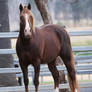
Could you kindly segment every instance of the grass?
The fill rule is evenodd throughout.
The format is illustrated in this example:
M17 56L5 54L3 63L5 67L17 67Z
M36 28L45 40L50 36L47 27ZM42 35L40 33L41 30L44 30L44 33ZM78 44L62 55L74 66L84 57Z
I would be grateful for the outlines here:
M71 37L71 40L72 46L92 46L92 37L90 36L73 36L75 37ZM74 55L78 54L79 55L92 55L92 53L85 53L81 54L78 52L74 52Z
M43 82L39 84L41 85L48 85L46 84L51 85L49 84L54 84L54 82L52 81L43 81ZM82 82L82 83L85 82L92 82L92 80L80 80L78 81L79 83ZM32 85L32 82L29 82L30 85Z
M79 82L92 82L92 80L79 80Z
M86 36L88 37L71 37L71 40L72 46L92 46L92 37L88 36L90 37Z

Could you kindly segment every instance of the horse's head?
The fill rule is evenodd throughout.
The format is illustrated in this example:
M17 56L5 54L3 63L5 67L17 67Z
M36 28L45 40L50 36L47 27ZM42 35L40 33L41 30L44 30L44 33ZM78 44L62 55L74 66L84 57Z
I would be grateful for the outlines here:
M21 3L19 7L20 11L20 33L26 38L24 39L28 39L32 38L33 33L34 29L34 20L33 15L31 11L31 6L29 3L28 6L24 6L24 8Z

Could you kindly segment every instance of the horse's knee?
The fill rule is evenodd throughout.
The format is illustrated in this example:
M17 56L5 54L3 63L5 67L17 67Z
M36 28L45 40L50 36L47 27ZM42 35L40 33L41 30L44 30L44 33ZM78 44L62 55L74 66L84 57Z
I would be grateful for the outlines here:
M58 72L54 73L55 80L58 81L59 81L59 72L57 71Z
M28 75L27 73L23 73L24 77L23 75L24 81L25 86L28 86L29 82Z
M59 86L59 72L57 71L58 72L54 72L53 75L54 80L55 84L55 88Z
M28 78L24 78L24 82L25 86L28 86L29 82L29 79Z
M34 79L34 81L33 81L35 86L38 86L39 84L39 80L38 79Z

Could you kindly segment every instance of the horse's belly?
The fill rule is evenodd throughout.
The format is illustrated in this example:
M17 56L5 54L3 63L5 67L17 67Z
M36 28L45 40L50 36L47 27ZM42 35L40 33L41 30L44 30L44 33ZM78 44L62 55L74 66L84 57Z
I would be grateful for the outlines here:
M61 49L61 45L59 41L48 41L46 47L45 45L45 49L43 58L43 62L46 63L47 62L48 63L56 59L56 58L59 54Z
M58 53L56 53L52 51L53 52L46 53L44 59L44 63L48 63L54 60L55 60L58 55ZM53 53L53 54L52 55L52 53Z

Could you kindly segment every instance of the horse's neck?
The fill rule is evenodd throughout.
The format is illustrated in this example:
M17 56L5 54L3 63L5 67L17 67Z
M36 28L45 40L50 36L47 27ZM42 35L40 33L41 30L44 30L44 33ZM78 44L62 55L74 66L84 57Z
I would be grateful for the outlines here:
M26 46L27 46L32 42L30 40L22 39L22 44Z

